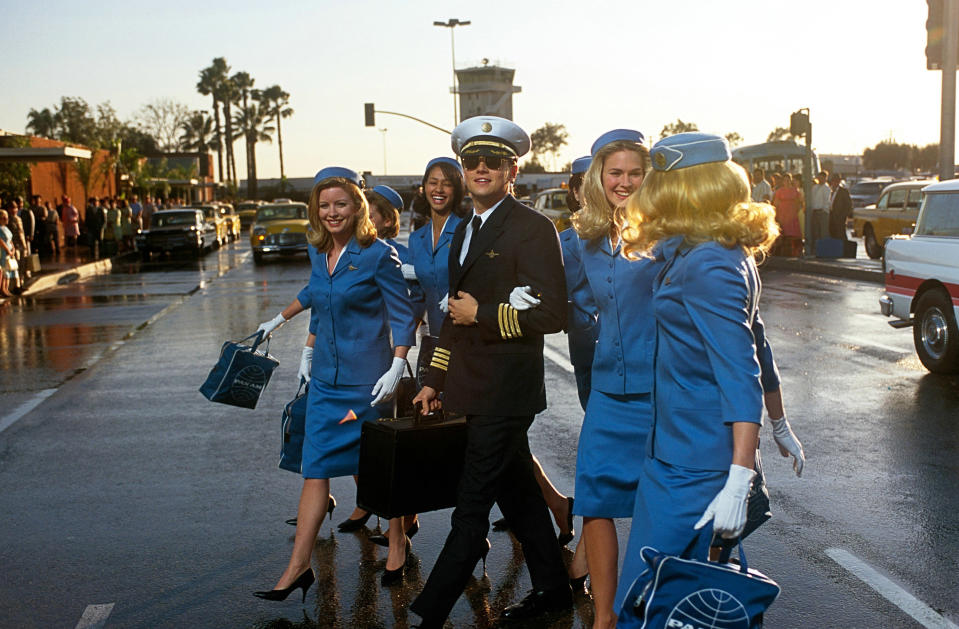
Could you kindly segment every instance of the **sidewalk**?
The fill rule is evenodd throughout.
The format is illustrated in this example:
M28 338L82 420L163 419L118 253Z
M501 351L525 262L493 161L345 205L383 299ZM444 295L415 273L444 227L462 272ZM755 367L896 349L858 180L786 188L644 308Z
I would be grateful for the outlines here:
M882 261L870 259L865 252L865 248L861 239L852 238L858 243L856 258L818 258L814 257L802 258L770 257L760 266L760 270L769 269L829 276L883 284L885 275L882 266Z
M54 287L72 282L85 277L110 272L115 262L134 254L130 252L123 253L111 258L103 258L95 260L86 246L78 246L74 248L62 247L60 252L51 256L41 257L41 271L35 274L27 281L24 290L18 297L24 297L36 294ZM0 304L4 303L7 299L0 297Z

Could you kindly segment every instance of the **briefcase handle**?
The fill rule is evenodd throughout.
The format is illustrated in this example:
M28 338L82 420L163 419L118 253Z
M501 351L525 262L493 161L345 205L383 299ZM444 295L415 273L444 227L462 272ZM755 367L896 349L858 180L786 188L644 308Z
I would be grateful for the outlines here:
M398 408L398 399L396 394L394 392L393 401L393 418L397 418ZM409 377L414 377L412 369L410 364L408 360L404 359ZM414 405L414 417L416 414L416 410Z

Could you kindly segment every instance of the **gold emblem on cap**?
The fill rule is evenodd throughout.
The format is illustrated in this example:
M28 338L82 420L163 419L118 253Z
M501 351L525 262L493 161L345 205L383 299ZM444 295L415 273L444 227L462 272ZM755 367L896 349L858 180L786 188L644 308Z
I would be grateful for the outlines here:
M491 131L492 127L491 123L488 122L484 122L481 127L482 131L487 133Z
M655 162L658 167L662 168L666 166L666 159L664 153L657 153L654 158Z

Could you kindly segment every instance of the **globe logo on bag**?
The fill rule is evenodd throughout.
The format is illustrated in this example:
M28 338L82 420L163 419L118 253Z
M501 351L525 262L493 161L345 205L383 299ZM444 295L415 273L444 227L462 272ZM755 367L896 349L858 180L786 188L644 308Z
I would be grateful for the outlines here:
M745 608L740 601L727 592L719 589L703 589L695 592L686 597L677 604L670 613L665 626L669 629L749 629L750 625L749 618Z
M261 367L254 365L250 365L238 371L234 378L230 388L230 395L237 403L247 404L255 402L266 384L267 376L265 372Z

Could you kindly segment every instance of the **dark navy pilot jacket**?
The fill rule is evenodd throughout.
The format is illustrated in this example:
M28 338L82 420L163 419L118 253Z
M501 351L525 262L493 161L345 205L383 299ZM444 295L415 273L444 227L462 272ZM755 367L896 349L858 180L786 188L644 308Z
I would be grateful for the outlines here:
M412 346L414 342L415 323L407 286L400 269L400 262L394 249L382 240L376 240L366 248L361 247L354 238L348 242L331 276L327 271L326 254L318 252L311 244L308 249L313 268L309 283L296 297L304 308L311 308L310 333L316 335L311 373L312 377L333 385L358 385L375 383L391 365L394 346Z
M659 243L653 250L661 270L653 287L653 306L656 318L655 408L654 423L647 445L647 455L669 464L698 470L727 471L732 461L733 442L730 424L734 422L762 423L763 395L754 324L757 316L761 282L754 261L740 246L729 250L714 241L688 247L678 235Z

